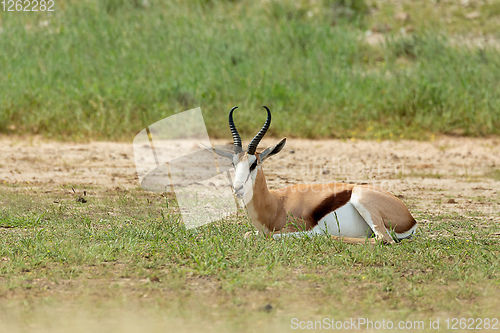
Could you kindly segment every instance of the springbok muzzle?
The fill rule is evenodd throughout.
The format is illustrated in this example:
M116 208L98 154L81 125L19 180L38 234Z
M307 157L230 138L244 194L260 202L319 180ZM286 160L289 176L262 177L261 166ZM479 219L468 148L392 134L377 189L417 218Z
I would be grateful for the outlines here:
M243 185L239 186L240 187L234 189L234 193L240 200L243 197L244 193L244 185Z

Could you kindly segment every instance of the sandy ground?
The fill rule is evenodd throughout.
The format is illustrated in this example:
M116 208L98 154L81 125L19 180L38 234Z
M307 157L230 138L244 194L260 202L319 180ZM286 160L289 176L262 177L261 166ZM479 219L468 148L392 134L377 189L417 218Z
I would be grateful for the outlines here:
M269 186L275 188L306 182L326 183L337 182L368 183L386 188L405 201L412 211L416 211L424 217L455 213L485 222L500 223L500 138L480 138L441 137L431 142L403 141L394 142L388 141L315 140L289 139L285 148L280 154L269 159L264 166ZM113 189L128 190L139 188L132 143L97 142L85 143L66 143L47 141L38 137L10 138L0 136L0 184L5 186L17 184L16 188L37 186L52 191L69 191L71 186L80 191L96 192ZM279 139L265 138L260 147L266 147L275 143ZM215 140L212 144L227 144L227 141Z

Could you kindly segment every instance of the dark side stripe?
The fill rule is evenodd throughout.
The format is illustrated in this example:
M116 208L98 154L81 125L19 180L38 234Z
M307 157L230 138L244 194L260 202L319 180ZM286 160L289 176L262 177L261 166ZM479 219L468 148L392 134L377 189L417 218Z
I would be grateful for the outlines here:
M333 194L325 198L313 211L311 215L314 222L316 226L320 220L326 215L331 212L345 205L350 199L352 194L352 190L345 190L340 192Z

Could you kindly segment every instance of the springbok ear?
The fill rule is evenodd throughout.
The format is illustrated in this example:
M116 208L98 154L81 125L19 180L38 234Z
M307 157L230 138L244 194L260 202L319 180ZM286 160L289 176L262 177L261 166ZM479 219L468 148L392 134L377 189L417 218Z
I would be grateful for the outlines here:
M233 158L234 153L228 150L224 150L207 146L204 144L200 144L201 147L208 150L215 152L218 155L232 160Z
M273 146L269 147L259 154L259 158L261 163L264 162L267 158L280 152L285 145L286 141L286 138L283 138L279 143Z

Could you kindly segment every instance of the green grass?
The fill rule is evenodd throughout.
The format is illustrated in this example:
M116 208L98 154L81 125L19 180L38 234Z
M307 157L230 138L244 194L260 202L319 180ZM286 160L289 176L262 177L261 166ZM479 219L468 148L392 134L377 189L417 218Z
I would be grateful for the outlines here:
M65 190L46 193L40 188L24 189L2 185L0 189L0 314L0 330L11 315L18 321L12 326L17 329L74 326L80 323L64 318L79 314L76 318L93 318L84 327L100 324L120 331L114 311L120 312L119 321L163 326L178 325L185 328L193 325L216 331L253 331L257 327L270 331L289 331L291 319L318 320L327 317L339 320L362 316L375 320L423 320L427 323L429 318L476 317L497 317L500 270L498 236L499 226L459 215L426 215L416 211L416 219L423 222L414 239L391 246L356 246L343 244L321 237L274 241L261 238L244 239L243 234L253 228L245 218L234 218L197 229L184 229L172 198L138 191L90 191L87 204L76 203L76 196Z
M293 3L289 1L199 1L177 2L109 0L89 1L57 1L54 13L0 12L0 132L15 134L38 133L48 137L80 140L103 139L130 139L145 126L174 113L201 106L210 135L228 138L227 113L230 107L239 105L237 124L244 136L252 136L264 120L261 105L267 105L275 112L270 134L306 137L422 138L434 132L468 135L500 134L500 50L494 47L467 47L455 41L465 36L487 35L498 41L498 8L493 4L472 3L471 8L459 8L447 2L422 6L408 2L402 7L411 14L410 24L394 20L395 3L375 3L360 1L325 1ZM365 44L365 32L385 22L391 26L385 46ZM479 21L463 19L471 9L484 13ZM416 31L403 37L398 30L408 24ZM450 25L441 22L441 15L451 15Z

